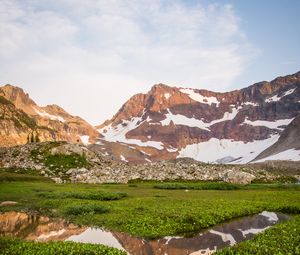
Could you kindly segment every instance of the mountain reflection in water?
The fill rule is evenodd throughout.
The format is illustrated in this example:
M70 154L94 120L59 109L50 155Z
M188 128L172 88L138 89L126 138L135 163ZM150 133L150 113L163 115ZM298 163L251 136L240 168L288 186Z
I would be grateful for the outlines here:
M28 240L44 241L57 240L66 240L78 242L93 243L103 244L123 250L132 255L185 255L190 254L195 255L206 254L210 254L218 249L241 242L250 238L275 224L289 219L289 215L264 211L257 215L241 218L212 228L204 231L192 237L166 237L155 240L149 240L114 231L110 232L97 228L85 228L70 224L61 219L53 220L47 217L31 216L25 213L11 212L0 214L0 235L16 236Z

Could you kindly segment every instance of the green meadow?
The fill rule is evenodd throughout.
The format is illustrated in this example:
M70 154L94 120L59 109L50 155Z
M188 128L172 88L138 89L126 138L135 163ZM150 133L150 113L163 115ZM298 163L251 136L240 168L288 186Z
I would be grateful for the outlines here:
M0 201L17 201L17 205L4 207L0 207L0 212L11 211L22 211L66 219L73 223L84 226L97 226L106 228L110 230L126 232L132 235L152 239L167 236L190 235L205 228L243 216L255 214L265 210L286 213L294 215L300 214L300 185L294 184L252 184L245 186L220 183L207 183L199 182L187 183L175 182L171 183L139 182L128 184L83 184L75 183L57 184L37 176L27 176L20 174L1 173L0 178ZM271 251L277 251L281 245L268 237L280 238L284 236L284 228L291 229L297 222L299 226L299 216L295 216L289 223L283 223L278 227L271 228L269 232L264 233L256 237L267 235L269 241L263 245L278 246ZM263 237L259 239L241 244L236 247L224 250L224 254L252 254L253 249L260 247ZM3 252L18 246L32 247L36 244L16 240L6 241L0 240L0 246L4 243L10 243L0 254L9 254ZM286 245L284 249L295 246L293 238L286 238ZM51 243L55 250L69 243ZM38 244L37 249L46 249L47 244ZM103 254L100 248L99 253L71 253L74 254ZM299 227L294 229L300 237ZM295 251L299 251L299 242L296 246ZM289 254L287 253L267 253L262 254ZM242 253L247 250L249 245L249 253ZM241 253L236 248L241 246ZM120 254L114 251L110 254ZM254 245L259 242L259 246Z

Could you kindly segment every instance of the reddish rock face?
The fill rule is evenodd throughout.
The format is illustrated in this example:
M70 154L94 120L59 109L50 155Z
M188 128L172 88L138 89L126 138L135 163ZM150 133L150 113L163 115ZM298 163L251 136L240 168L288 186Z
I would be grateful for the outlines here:
M141 163L172 159L179 157L191 157L197 160L206 160L206 156L200 157L196 155L203 155L216 154L216 158L210 158L210 162L225 158L235 159L244 157L244 150L253 155L248 155L247 160L235 162L242 163L251 161L270 145L270 138L274 144L285 128L300 112L300 72L295 74L277 78L270 82L260 82L243 89L224 93L213 92L208 90L176 88L161 84L154 85L148 93L135 95L126 102L112 119L107 121L95 128L79 117L70 115L57 105L39 106L21 89L10 85L6 85L0 88L0 146L10 146L27 143L29 137L38 135L40 141L66 141L74 143L87 141L94 144L95 149L107 154L114 159L131 163ZM241 156L235 147L242 145ZM268 141L268 146L262 146L262 141ZM204 148L201 144L205 144Z
M78 142L82 142L80 136L88 136L91 143L95 142L99 138L99 134L95 128L79 117L73 116L69 114L60 107L56 105L50 105L43 107L39 106L20 88L9 85L6 85L0 88L0 113L3 118L0 121L0 146L13 146L19 144L26 144L29 136L38 135L40 141L60 141L62 140L75 143Z
M105 140L112 142L121 142L143 151L152 149L151 156L147 159L152 161L175 158L179 155L179 151L189 145L206 142L214 138L219 140L224 139L232 141L241 141L245 143L250 143L270 138L275 135L280 135L286 126L300 111L300 72L295 74L277 78L270 82L261 82L240 90L223 93L214 92L206 90L187 89L172 87L162 84L157 84L146 94L139 94L134 96L124 104L115 116L98 127ZM280 127L280 123L285 124ZM124 134L121 138L120 133Z

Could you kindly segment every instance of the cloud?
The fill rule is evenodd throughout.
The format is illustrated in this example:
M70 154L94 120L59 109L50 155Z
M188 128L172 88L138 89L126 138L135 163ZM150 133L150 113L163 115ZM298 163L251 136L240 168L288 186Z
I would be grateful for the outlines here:
M216 4L204 5L176 0L172 1L146 0L84 0L63 0L59 1L41 0L0 0L0 82L19 85L25 89L41 104L58 103L71 113L80 115L95 124L111 117L128 98L137 92L145 92L154 84L160 82L173 85L223 91L229 88L255 55L257 51L248 41L240 27L239 20L232 6Z

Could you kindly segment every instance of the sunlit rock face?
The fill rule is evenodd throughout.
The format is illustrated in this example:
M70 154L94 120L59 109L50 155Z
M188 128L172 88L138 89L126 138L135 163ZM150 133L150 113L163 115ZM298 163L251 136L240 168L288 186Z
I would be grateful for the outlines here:
M1 87L0 88L0 115L2 116L0 119L0 146L12 146L20 144L24 144L31 140L35 141L37 136L39 141L66 141L76 143L82 143L86 144L93 143L98 139L99 134L95 128L78 116L73 116L57 105L49 105L42 107L36 104L21 88L10 85L6 85Z
M188 157L204 162L240 164L251 162L257 158L262 161L271 156L271 160L300 160L300 145L298 140L293 145L285 146L270 151L263 157L258 157L263 152L278 141L283 140L286 136L280 137L283 132L300 113L300 72L277 78L270 82L260 82L243 89L222 93L199 89L171 87L163 84L154 85L148 93L133 95L111 119L98 126L94 127L79 117L71 115L57 105L39 106L20 88L10 85L0 86L0 146L12 146L29 142L44 141L64 141L89 145L117 161L128 163L146 163Z
M123 144L118 147L109 146L108 153L118 160L133 162L145 162L172 159L179 157L190 157L199 161L225 163L247 163L255 159L259 154L277 141L284 130L300 112L300 71L296 74L278 78L270 82L261 82L240 90L223 93L214 92L206 90L190 89L172 87L162 84L157 84L146 94L138 94L129 99L121 108L112 119L98 126L98 131L103 135L102 144L98 146L105 151L107 143L114 143ZM300 143L288 149L299 149ZM292 160L300 160L299 152ZM139 156L134 150L141 151ZM134 151L135 156L131 157Z
M0 214L0 223L1 235L17 236L29 240L43 241L58 240L62 240L78 242L102 244L123 250L132 255L184 255L189 254L193 255L206 254L211 254L217 250L227 246L231 246L251 238L255 235L278 223L289 219L290 217L283 214L264 211L257 215L246 217L221 225L203 231L199 233L188 233L193 237L165 237L155 240L149 240L114 231L111 232L106 230L94 228L82 228L69 224L62 220L51 220L45 217L30 216L24 213L11 212Z

